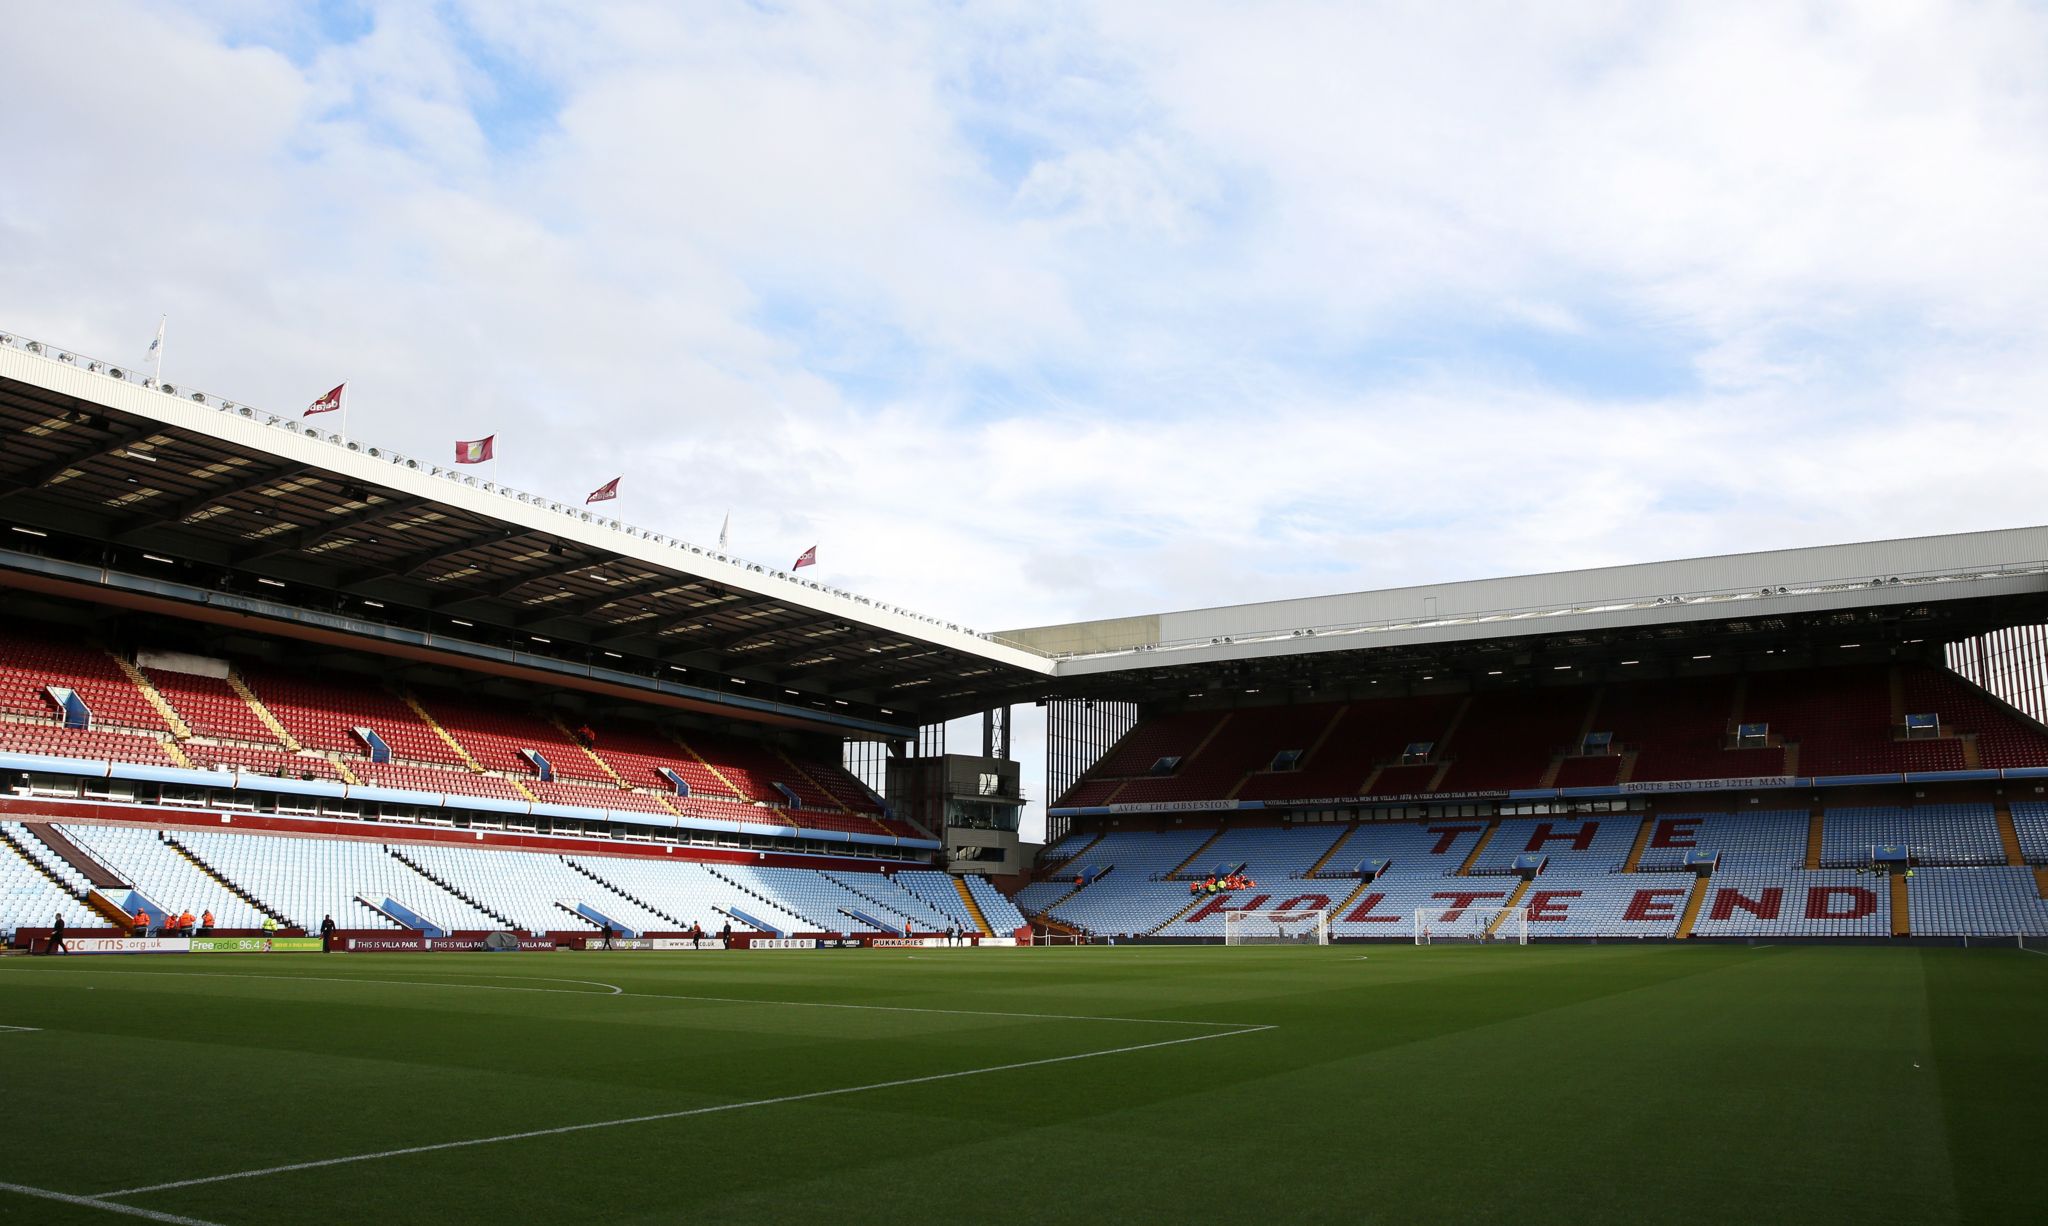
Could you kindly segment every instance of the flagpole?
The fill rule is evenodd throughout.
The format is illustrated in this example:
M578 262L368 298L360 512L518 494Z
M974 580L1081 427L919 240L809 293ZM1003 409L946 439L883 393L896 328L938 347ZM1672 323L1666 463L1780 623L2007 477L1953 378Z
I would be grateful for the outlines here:
M340 433L344 439L348 439L347 414L348 398L345 381L341 391L340 402L341 429Z

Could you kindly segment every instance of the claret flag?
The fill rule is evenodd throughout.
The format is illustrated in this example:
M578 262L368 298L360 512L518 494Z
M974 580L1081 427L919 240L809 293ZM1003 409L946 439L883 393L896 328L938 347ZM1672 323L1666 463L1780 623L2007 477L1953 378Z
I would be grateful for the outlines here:
M816 564L817 545L813 545L797 558L791 569L793 570Z
M492 460L495 434L479 440L469 441L457 441L455 445L455 464L474 464Z
M341 408L345 385L337 386L329 392L312 402L303 415L308 416L320 413L335 411Z
M615 477L593 492L586 498L586 505L602 501L617 499L618 489L622 477Z

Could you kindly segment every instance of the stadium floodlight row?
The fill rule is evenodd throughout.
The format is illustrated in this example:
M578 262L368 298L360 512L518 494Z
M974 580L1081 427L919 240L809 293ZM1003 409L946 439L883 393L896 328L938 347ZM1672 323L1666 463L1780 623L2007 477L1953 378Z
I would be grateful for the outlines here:
M1011 900L1047 932L1222 941L1239 915L1313 913L1330 939L1411 939L1415 913L1498 908L1535 938L1960 937L2036 933L2048 880L2048 731L2042 728L2048 529L2028 528L1612 567L977 633L272 413L8 334L0 341L0 817L0 864L15 925L70 907L78 924L211 898L216 913L301 927L336 907L369 929L667 932L715 919L753 933L1002 929ZM1020 791L1002 771L1013 704L1046 708L1050 846L1035 867L1016 859ZM980 714L987 736L943 800L889 792L891 764L944 763L943 722ZM1232 892L1189 885L1233 873L1261 884Z

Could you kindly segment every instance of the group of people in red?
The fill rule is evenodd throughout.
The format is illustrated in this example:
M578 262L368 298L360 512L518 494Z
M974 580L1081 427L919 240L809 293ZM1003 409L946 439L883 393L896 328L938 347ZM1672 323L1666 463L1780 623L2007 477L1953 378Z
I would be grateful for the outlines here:
M1204 879L1190 883L1190 895L1213 894L1251 889L1256 887L1256 882L1240 872L1219 875L1213 874Z

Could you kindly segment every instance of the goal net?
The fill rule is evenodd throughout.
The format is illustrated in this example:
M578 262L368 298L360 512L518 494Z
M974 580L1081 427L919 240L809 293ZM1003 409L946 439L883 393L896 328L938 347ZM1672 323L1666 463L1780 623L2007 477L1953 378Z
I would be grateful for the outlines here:
M1414 913L1414 940L1417 945L1452 942L1505 942L1526 945L1528 941L1527 912L1525 907L1483 906L1446 907L1418 907Z
M1330 921L1327 909L1289 911L1228 911L1224 913L1225 945L1315 944L1327 946L1330 942Z

